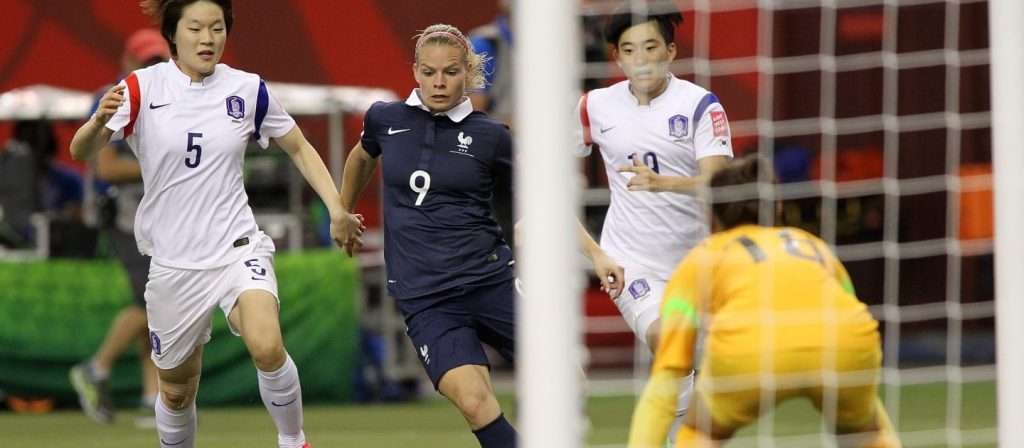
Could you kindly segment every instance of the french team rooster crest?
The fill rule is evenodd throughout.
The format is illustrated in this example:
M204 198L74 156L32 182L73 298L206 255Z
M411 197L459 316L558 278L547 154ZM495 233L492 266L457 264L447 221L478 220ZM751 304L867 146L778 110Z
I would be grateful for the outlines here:
M464 134L461 130L458 136L459 143L457 146L464 152L469 149L469 147L473 142L473 138Z

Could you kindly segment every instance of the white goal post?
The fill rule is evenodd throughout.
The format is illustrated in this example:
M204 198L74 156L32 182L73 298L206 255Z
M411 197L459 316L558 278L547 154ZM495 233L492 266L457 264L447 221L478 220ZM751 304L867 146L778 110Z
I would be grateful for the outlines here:
M582 304L580 300L582 283L582 267L577 263L576 212L579 207L579 173L570 150L574 137L573 106L577 98L580 67L578 1L520 0L515 3L514 30L516 38L514 53L517 62L514 73L517 85L515 128L517 163L517 211L522 223L522 242L518 271L523 281L524 293L517 301L517 383L520 435L519 446L525 448L557 447L577 448L582 446L582 393L580 386Z
M1024 250L1024 148L1024 84L1024 2L1017 0L989 0L993 134L992 152L994 171L995 218L995 260L998 391L999 446L1007 447L1024 446L1024 434L1019 426L1024 420L1024 351L1015 344L1024 341L1024 260L1020 257Z

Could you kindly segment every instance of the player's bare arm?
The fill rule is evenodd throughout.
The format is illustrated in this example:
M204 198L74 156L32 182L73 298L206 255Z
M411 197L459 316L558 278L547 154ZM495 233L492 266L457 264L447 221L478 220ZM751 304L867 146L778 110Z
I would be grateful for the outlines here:
M348 218L344 220L345 225L339 229L341 233L340 236L346 241L345 246L346 252L351 255L362 246L361 236L364 229L362 214L351 214L361 194L376 168L377 160L369 155L363 148L361 143L357 143L349 153L342 176L341 189L339 196L339 203L344 213L358 221L359 225L355 226L352 218Z
M133 159L126 159L118 156L117 150L113 144L106 144L99 152L97 158L96 172L97 178L106 182L114 184L133 183L141 180L141 168L138 162Z
M113 132L105 126L117 110L125 102L124 85L119 84L110 88L103 96L99 102L96 112L90 119L77 130L70 145L71 155L76 160L84 160L92 158L110 139Z
M339 247L347 247L348 239L343 229L354 228L356 233L361 234L364 228L360 217L352 215L342 208L338 193L333 184L330 174L316 150L307 140L299 127L296 126L282 137L275 139L277 143L291 158L294 164L317 193L328 209L331 222L331 236Z
M621 293L623 289L624 273L624 268L617 263L605 253L581 223L577 221L580 246L584 253L593 264L596 275L601 283L601 290L605 292L613 299L617 298Z
M609 295L613 299L618 298L623 289L624 275L624 268L609 256L605 252L589 233L582 223L577 220L577 231L580 247L586 257L592 262L595 275L601 283L601 290ZM515 224L516 243L521 245L524 240L521 230L520 221Z
M692 195L696 195L699 189L706 184L712 174L726 165L730 158L726 156L709 156L699 160L700 175L694 177L663 175L657 173L652 169L644 164L641 157L632 157L633 165L617 168L619 173L634 173L633 178L628 182L627 186L630 191L672 192Z

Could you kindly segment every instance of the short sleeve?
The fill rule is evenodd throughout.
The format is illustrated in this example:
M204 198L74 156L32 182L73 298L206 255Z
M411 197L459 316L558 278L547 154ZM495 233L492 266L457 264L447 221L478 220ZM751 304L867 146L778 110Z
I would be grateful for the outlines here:
M124 92L125 100L106 124L105 127L113 132L111 140L121 140L130 135L134 125L134 117L137 117L140 93L137 82L137 78L133 74L128 77L117 84L124 87ZM129 79L136 79L134 83L136 87L134 90L129 84Z
M709 302L712 268L713 270L711 252L706 247L698 247L693 250L678 267L667 284L661 307L661 334L657 349L654 366L655 370L675 369L688 370L693 368L695 348L697 334L701 324L701 316L703 305Z
M381 150L377 137L376 127L377 129L377 112L382 102L376 102L365 113L363 119L363 129L360 138L360 142L364 150L372 157L376 158L380 156Z
M695 121L694 147L697 160L712 156L733 156L733 150L731 140L731 132L727 116L723 106L719 102L718 98L713 93L707 93L698 104L693 116Z
M260 146L265 149L269 146L269 139L282 137L292 130L296 125L294 120L284 109L272 94L265 81L260 79L257 97L257 104L254 136Z
M576 107L574 116L578 117L574 131L574 136L573 153L578 157L586 157L591 154L593 142L591 137L590 118L588 104L588 94L584 94L581 98Z

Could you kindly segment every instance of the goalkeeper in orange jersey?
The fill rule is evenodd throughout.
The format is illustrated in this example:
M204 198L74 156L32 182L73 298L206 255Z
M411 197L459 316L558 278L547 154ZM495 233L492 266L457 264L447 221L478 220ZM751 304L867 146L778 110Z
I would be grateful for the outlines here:
M680 381L695 367L694 353L699 331L704 333L705 348L695 393L688 413L676 436L676 447L717 446L777 403L796 397L806 397L824 415L842 447L900 447L888 417L877 396L881 351L877 322L857 298L847 272L823 241L800 229L758 226L761 201L754 196L760 162L753 156L734 161L711 178L712 235L691 252L676 269L667 286L661 308L662 330L651 375L633 416L629 447L662 447L674 416ZM723 198L728 193L745 195Z

